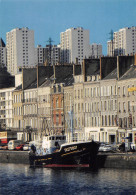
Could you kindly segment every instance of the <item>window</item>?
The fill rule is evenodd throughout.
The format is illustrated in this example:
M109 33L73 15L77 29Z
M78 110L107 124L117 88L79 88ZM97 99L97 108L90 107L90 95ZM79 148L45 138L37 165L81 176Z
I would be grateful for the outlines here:
M59 105L58 104L58 98L56 101L56 107L57 109Z
M112 125L114 125L114 115L112 115Z
M134 91L132 91L132 95L134 95ZM131 86L134 87L134 85Z
M118 94L120 97L120 87L118 87Z
M105 126L107 126L107 116L105 116Z
M119 103L119 112L121 112L120 101Z
M128 112L130 112L130 101L128 101Z
M114 89L115 91L115 95L117 95L116 86L116 84Z
M110 115L108 116L109 120L109 127L111 124Z
M102 126L104 126L104 120L102 115Z
M123 96L125 96L125 86L123 86Z
M80 103L78 103L78 112L80 112Z
M125 102L123 102L123 111L126 112Z
M80 97L80 90L78 90L78 100Z
M61 100L61 105L63 108L63 100Z
M58 92L61 92L61 86L59 84L58 88Z
M105 100L104 105L105 112L107 109L107 102Z
M113 95L113 87L111 85L111 95Z
M111 100L111 110L113 110L113 100Z

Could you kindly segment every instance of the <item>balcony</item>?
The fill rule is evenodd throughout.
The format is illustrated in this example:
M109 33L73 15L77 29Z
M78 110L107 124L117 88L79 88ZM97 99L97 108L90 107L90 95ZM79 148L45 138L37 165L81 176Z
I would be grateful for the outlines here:
M5 97L0 97L0 101L5 101Z
M1 114L1 119L5 119L6 115L5 114Z
M1 106L0 108L1 110L5 110L5 106Z
M37 98L30 98L22 100L22 103L26 103L24 104L29 103L37 103Z
M26 118L30 117L31 118L36 118L37 116L37 114L24 114L24 116L22 117Z

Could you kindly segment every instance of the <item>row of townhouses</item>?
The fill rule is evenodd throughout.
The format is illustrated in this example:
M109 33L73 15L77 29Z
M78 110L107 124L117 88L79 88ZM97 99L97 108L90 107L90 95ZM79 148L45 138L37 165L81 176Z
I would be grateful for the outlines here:
M130 141L134 144L136 144L136 56L118 56L116 57L102 57L99 59L84 59L82 65L75 64L71 65L42 66L38 66L34 68L23 68L22 73L15 76L15 85L11 87L1 88L0 91L0 121L1 129L17 132L18 139L22 139L25 141L35 140L39 135L41 136L47 134L58 134L65 133L69 141L72 135L75 140L86 139L91 139L98 141L112 143L120 143L124 137L130 137Z

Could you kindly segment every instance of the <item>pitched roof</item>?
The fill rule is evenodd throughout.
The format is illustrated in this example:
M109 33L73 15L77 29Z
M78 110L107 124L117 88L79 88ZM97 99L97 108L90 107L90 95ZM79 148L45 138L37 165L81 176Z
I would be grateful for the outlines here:
M124 72L126 73L124 74L123 75L120 79L120 80L124 80L129 79L136 78L136 65L131 65L131 66L128 71Z
M6 67L0 67L0 89L10 87L14 87L15 85L15 77L11 75L10 75L9 71L8 73Z
M50 78L53 74L53 66L39 66L38 69L38 85L40 86L45 82L47 78Z
M17 86L15 90L13 91L22 90L22 84L18 86Z
M64 83L66 87L67 86L71 86L74 82L74 80L73 75L70 74L65 77L62 78L64 79L57 79L57 82L56 82L56 78L55 80L55 84L56 83ZM54 80L54 76L53 74L50 78L46 78L45 82L39 87L47 87L51 85L49 84L52 84Z
M117 79L117 68L116 68L104 78L102 80L115 79Z
M37 79L31 83L26 89L32 89L37 88Z
M45 78L45 81L39 86L40 88L45 87L51 86L50 85L54 80L54 75L53 75L49 78Z
M81 65L75 65L75 75L81 75Z
M64 79L63 83L65 83L65 86L69 86L73 85L74 81L74 79L73 75L69 75Z
M87 76L96 75L100 73L100 60L98 59L85 59L85 76Z
M67 76L72 75L73 75L73 66L69 65L63 65L61 66L56 66L55 69L55 83L64 83L64 80Z

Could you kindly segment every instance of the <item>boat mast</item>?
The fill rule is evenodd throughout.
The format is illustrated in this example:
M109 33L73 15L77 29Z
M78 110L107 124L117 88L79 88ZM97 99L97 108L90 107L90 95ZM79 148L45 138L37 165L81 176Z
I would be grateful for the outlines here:
M70 98L70 111L68 113L70 117L70 123L71 137L71 141L73 141L73 110L71 106L71 95Z

